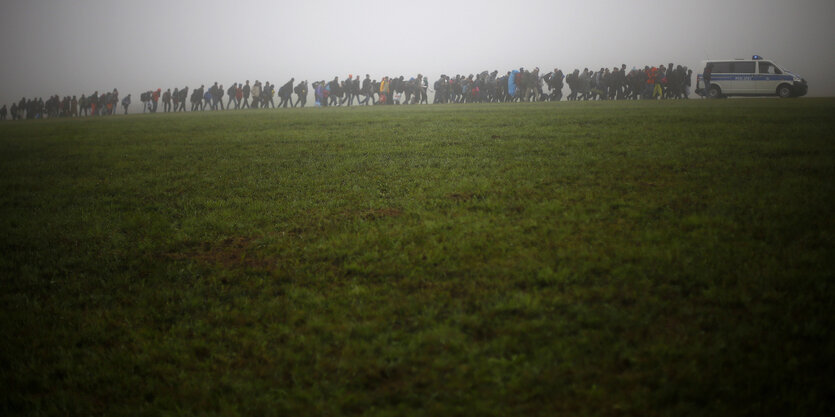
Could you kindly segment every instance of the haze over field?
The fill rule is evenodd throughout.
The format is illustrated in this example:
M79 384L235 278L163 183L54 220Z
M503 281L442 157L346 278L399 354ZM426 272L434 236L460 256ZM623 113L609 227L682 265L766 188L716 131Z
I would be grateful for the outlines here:
M158 1L71 1L18 0L4 3L0 15L0 103L8 104L23 97L78 95L118 88L122 96L133 93L135 112L140 92L156 88L195 87L217 81L225 86L248 80L269 81L279 86L291 78L311 81L367 73L378 79L385 75L428 75L431 84L442 72L450 75L538 66L545 72L557 67L567 72L577 68L656 65L674 62L701 72L700 61L709 58L745 58L758 53L807 78L811 96L835 96L835 80L831 74L835 59L831 43L835 36L835 2L828 0L799 0L791 2L777 0L629 1L602 0L595 2L540 0L495 1L402 1L398 0L342 1Z

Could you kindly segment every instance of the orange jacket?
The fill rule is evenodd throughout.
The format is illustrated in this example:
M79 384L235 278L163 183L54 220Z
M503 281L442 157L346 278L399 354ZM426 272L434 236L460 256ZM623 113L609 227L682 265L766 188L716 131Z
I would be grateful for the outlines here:
M658 71L658 67L654 67L650 68L647 74L648 78L647 80L647 84L651 85L655 83L655 79L657 78Z

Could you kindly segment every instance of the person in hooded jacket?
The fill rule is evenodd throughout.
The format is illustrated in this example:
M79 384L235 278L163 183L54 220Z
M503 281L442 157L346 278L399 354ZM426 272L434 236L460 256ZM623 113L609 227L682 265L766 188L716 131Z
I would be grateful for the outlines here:
M242 95L243 99L242 103L241 108L250 108L250 106L248 102L251 92L251 86L250 88L249 80L246 80L245 84L242 88Z
M201 109L205 111L211 109L212 103L212 93L211 95L212 90L211 87L205 91L203 95L203 102Z
M180 106L179 111L185 112L186 110L186 102L189 96L188 94L188 90L189 88L187 86L185 87L179 91L179 100ZM175 106L175 111L178 111L176 107Z
M366 74L366 76L362 83L361 91L365 98L364 100L358 102L358 104L363 105L369 105L369 100L371 102L370 104L374 104L373 91L373 86L369 74Z
M264 108L268 108L268 103L270 108L275 108L274 99L276 92L274 87L271 83L267 81L263 89L262 94L263 98L262 102Z
M170 88L166 90L166 92L162 94L162 99L164 107L164 112L170 112L171 110L171 93Z
M280 101L278 107L283 107L287 108L288 104L292 106L292 95L294 82L294 78L292 78L280 88L279 87L278 94Z
M297 96L297 100L293 107L303 107L306 105L306 101L308 93L307 81L302 81L294 88L294 92L295 92ZM292 98L291 101L292 103Z
M127 115L128 113L128 108L131 102L131 95L129 94L123 98L121 102L122 106L124 110L124 114Z
M239 105L238 101L236 101L236 99L237 83L234 83L226 92L228 98L226 106L226 109L231 109L231 105L234 100L235 103L235 108L238 109Z

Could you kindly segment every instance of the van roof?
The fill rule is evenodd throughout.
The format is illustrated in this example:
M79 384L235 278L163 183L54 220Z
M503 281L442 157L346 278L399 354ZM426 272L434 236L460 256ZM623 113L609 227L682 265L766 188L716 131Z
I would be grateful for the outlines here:
M713 59L703 61L705 62L723 62L742 61L766 61L762 59L758 60L748 59L734 58L732 59Z
M767 60L763 57L758 55L754 55L752 58L748 58L718 59L710 59L703 61L706 62L710 62L731 61L758 61Z

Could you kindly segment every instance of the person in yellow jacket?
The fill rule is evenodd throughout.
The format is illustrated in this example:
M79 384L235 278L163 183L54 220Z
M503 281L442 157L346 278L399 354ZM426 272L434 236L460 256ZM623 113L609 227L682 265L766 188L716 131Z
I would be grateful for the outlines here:
M383 78L380 84L380 102L384 104L388 104L389 100L390 82L388 77L383 77Z
M657 97L659 99L663 99L663 92L662 85L666 76L665 68L663 64L658 68L653 68L654 72L653 74L654 82L654 86L652 96L653 100Z

